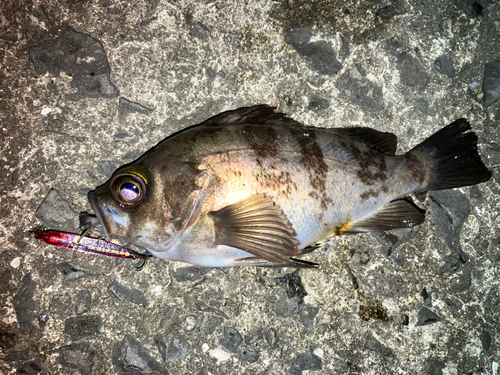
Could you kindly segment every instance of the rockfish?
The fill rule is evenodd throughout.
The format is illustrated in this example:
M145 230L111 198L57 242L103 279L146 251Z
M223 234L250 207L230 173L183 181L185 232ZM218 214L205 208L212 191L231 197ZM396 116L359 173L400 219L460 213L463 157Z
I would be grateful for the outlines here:
M491 173L482 162L476 148L477 138L465 119L456 120L403 155L395 155L397 144L396 135L361 127L331 129L306 127L267 106L256 106L227 112L168 137L136 161L117 170L108 182L89 193L88 198L96 216L90 215L82 217L82 223L99 231L107 240L116 239L142 247L156 257L208 267L243 266L276 266L309 267L316 265L296 258L313 250L318 243L332 236L414 227L424 221L424 212L402 197L413 192L447 189L482 183L490 179Z

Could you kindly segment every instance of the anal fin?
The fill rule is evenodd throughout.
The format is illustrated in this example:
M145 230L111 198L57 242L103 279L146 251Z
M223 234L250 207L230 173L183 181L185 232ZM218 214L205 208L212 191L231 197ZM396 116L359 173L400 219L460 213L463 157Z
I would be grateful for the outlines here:
M342 234L352 234L364 232L379 231L384 231L403 228L409 228L421 224L425 218L424 211L421 210L413 204L403 199L390 202L367 217L351 223L350 228L342 232Z
M260 194L258 194L209 214L214 219L215 236L216 244L230 246L247 252L259 258L272 263L290 263L290 257L300 254L295 232L286 216L279 207L275 205L272 199Z

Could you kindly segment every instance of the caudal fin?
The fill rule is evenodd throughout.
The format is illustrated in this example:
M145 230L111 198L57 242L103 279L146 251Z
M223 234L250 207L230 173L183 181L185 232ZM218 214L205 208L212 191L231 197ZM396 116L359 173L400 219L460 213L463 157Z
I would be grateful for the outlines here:
M430 165L430 172L427 186L422 190L438 190L454 188L478 184L489 180L493 176L483 163L477 151L477 137L474 132L465 132L471 129L470 125L466 119L459 119L445 127L430 137L410 151L411 152L427 159Z

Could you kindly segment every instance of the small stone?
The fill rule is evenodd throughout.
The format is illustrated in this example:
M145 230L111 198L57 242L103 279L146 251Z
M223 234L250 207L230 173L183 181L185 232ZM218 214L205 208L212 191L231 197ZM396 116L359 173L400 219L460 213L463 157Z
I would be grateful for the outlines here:
M209 351L210 356L214 358L219 362L224 362L228 361L231 357L231 354L221 348L217 348Z
M56 350L59 352L59 361L63 367L67 367L73 369L77 369L81 375L92 375L92 371L95 361L95 352L91 348L89 343L83 342L81 343L77 343L62 347Z
M490 348L492 343L492 339L491 335L488 331L484 330L483 330L480 335L480 337L479 337L484 351L488 351Z
M279 343L279 338L277 332L274 328L270 328L267 332L265 336L266 341L268 344L272 349L276 349L278 347Z
M42 371L42 363L40 359L37 359L24 363L18 367L16 372L19 374L37 374Z
M38 319L39 323L39 324L43 326L44 325L48 322L49 318L50 317L46 314L41 314L43 315L40 315Z
M14 258L10 263L10 266L13 268L17 269L20 266L21 262L21 258L19 257Z
M150 351L143 346L142 344L130 335L126 334L122 341L117 342L113 347L112 360L116 373L120 375L127 375L145 373L163 375L168 375L169 373L166 368L152 357Z
M474 91L478 89L479 87L479 83L477 82L473 82L469 84L469 89L473 90Z
M60 194L57 190L51 189L36 210L35 215L38 219L42 221L45 226L49 228L54 229L71 232L76 232L79 225L78 214Z
M35 311L38 305L33 298L37 287L37 282L33 281L30 275L25 275L22 279L19 292L13 297L13 305L17 315L17 318L21 333L26 334L36 327L33 322L35 319Z
M68 281L72 281L83 278L87 277L87 275L84 271L76 269L70 264L66 262L64 262L57 265L57 269L61 272L64 277L64 279Z
M184 336L178 335L173 336L168 349L167 355L167 359L169 362L174 364L177 363L193 352L193 348L189 342L185 340Z
M189 267L182 267L178 268L174 271L172 271L174 279L178 281L178 282L193 281L197 280L203 277L204 274L211 270L211 268Z
M117 142L132 142L134 139L135 138L131 135L127 133L121 132L123 133L118 133L113 136L114 141Z
M101 327L102 323L101 317L97 315L91 316L71 317L67 319L66 318L64 332L69 335L72 341L77 341L83 338L98 335Z
M239 359L244 362L254 363L257 362L260 356L260 353L256 351L249 350L248 348L243 346L244 347L240 347L238 351L239 355Z
M405 51L399 55L397 65L399 71L400 81L403 85L410 87L417 87L422 89L426 87L430 81L430 77L426 69L418 60L407 53Z
M133 150L128 152L120 159L123 160L134 160L139 158L142 154L143 153L139 150Z
M321 358L320 358L311 352L304 352L306 353L301 353L291 360L290 364L290 368L287 375L301 375L302 371L309 370L321 370L323 364Z
M484 73L483 85L484 99L484 104L487 108L500 99L500 59L496 60L492 61L485 64Z
M185 331L188 332L192 332L197 327L198 323L198 317L195 315L187 315L181 324L181 328Z
M139 291L140 290L128 288L114 280L110 286L108 287L108 291L119 300L133 303L138 305L144 307L148 305L148 301L143 292Z
M324 352L321 348L316 348L313 352L313 354L319 357L319 358L323 358Z
M201 347L202 351L205 353L210 349L209 345L206 343L204 343Z
M385 346L381 343L370 333L369 332L366 338L364 348L372 351L376 352L385 357L388 356L393 356L394 352L389 348Z
M439 57L434 61L434 64L437 70L442 74L447 76L451 79L455 78L456 73L455 68L453 64L453 62L448 56L444 55L443 55Z
M123 97L120 97L119 102L119 116L122 118L126 116L127 114L132 113L138 113L149 116L154 111L138 103L133 102Z
M90 291L86 290L82 290L78 292L76 304L75 311L77 315L80 315L90 311L91 301L91 295Z
M243 339L239 332L235 329L233 328L229 328L225 327L224 330L224 339L220 339L219 342L221 345L225 347L228 351L232 353L236 353L237 350L243 341Z
M441 318L436 314L430 310L426 307L423 307L418 313L418 317L417 321L416 326L423 326L433 324L437 322L441 321Z

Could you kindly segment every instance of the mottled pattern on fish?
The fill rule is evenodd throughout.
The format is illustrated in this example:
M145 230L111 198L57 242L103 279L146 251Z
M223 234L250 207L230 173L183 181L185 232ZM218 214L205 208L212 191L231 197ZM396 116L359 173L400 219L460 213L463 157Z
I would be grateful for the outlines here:
M300 254L303 249L334 235L413 226L423 221L423 214L408 202L394 200L409 193L432 188L442 167L439 160L434 160L425 143L404 155L395 156L396 140L394 135L361 128L327 129L305 127L266 106L257 106L220 115L201 125L190 128L165 140L136 162L115 174L143 174L148 183L145 200L131 207L122 207L110 195L111 181L90 194L89 198L106 234L143 246L158 257L208 266L251 265L301 265L288 258ZM456 137L467 157L466 168L479 168L475 180L466 183L478 183L489 179L489 173L480 160L475 149L476 139L473 133L461 134L469 128L464 119L454 127L431 143L444 141L440 137ZM446 161L452 163L454 155L445 147ZM463 186L458 176L457 182L434 188ZM265 212L261 216L253 209Z

